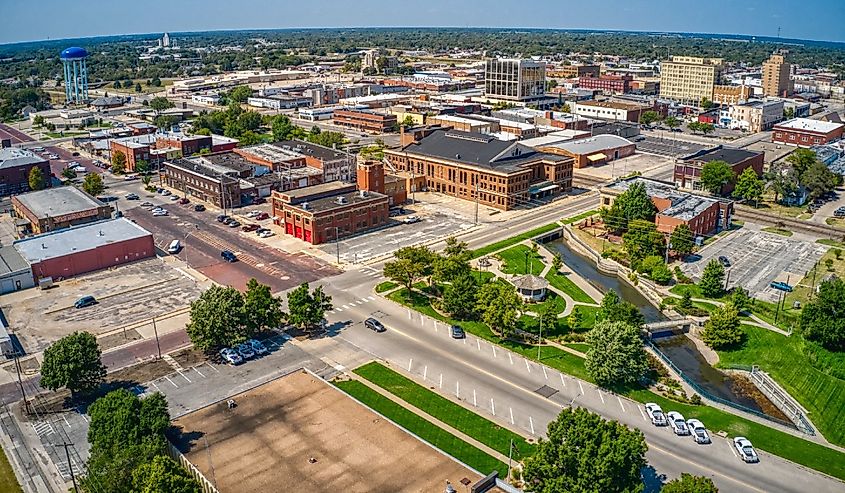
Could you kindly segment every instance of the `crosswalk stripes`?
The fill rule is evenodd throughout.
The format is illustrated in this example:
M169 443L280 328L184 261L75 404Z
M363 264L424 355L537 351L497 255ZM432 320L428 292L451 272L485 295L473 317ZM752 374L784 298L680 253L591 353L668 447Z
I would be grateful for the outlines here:
M326 313L330 314L338 313L342 312L346 309L350 309L376 300L375 296L368 296L368 297L355 300L349 302L340 306L336 306L331 310Z
M36 433L40 437L49 434L54 433L54 429L49 422L36 421L38 422L31 423Z
M67 480L71 478L71 471L69 470L67 461L57 461L56 466L62 478ZM71 466L74 476L79 476L84 472L75 459L71 458Z

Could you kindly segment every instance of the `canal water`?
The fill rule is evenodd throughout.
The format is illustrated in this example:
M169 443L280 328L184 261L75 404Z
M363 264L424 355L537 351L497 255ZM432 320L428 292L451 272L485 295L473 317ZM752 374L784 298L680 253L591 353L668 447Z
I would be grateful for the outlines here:
M781 419L787 418L745 377L734 373L726 373L710 366L689 337L684 335L657 339L653 343L689 378L709 393L720 398ZM567 268L579 275L603 293L613 290L623 299L638 307L643 314L646 322L656 322L668 319L636 289L615 275L604 274L597 269L594 262L570 249L562 239L545 244L552 251L559 252Z

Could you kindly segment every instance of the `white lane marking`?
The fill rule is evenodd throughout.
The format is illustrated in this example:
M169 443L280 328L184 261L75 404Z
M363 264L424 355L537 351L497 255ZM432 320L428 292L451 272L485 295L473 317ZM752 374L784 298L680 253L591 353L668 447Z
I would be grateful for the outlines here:
M408 369L409 373L411 371L412 363L413 359L411 357L409 360Z
M219 373L219 370L214 367L214 366L207 362L205 364L214 371Z
M80 416L87 422L90 422L90 420L85 414L81 413L80 412Z
M168 376L163 377L170 382L175 388L178 388L178 384L177 386Z
M62 417L66 424L69 429L71 429L71 427L70 423L64 415L62 415Z
M159 390L160 392L160 389L156 384L155 382L151 382L152 386L156 388L156 390Z
M477 406L476 391L477 390L473 389L473 404L476 408Z
M458 381L456 381L456 396L459 400L460 398L460 382Z
M420 320L421 326L424 326L425 322L425 319L423 315L421 313L420 315Z
M603 404L605 403L602 392L598 389L597 388L597 392Z
M564 387L566 387L566 385L563 374L562 373L558 375L560 375L560 379L563 386Z
M531 369L529 363L527 359L524 359L526 367L529 373L531 372Z
M618 395L617 397L618 401L623 412L625 412L625 409L622 401L620 397Z
M200 372L197 368L198 367L193 367L193 370L202 377L205 378L206 378L205 375Z
M439 379L439 388L442 389L443 385L443 375L441 372Z
M493 353L493 357L496 358L496 350L495 345L493 345L491 344L492 351Z
M584 392L582 384L580 380L578 380L578 383L580 391L583 396Z
M476 339L477 343L477 347L479 351L481 350L480 345L480 340L478 339Z
M347 309L351 308L346 304L343 304L342 307L343 309Z
M545 366L546 365L540 365L543 371L545 379L548 380L548 377L547 372Z
M533 435L535 435L533 420L531 416L529 416L529 421L531 433Z
M336 307L335 310L337 312L341 312L344 310L340 307Z
M643 417L644 421L648 421L648 419L646 417L645 413L644 413L642 408L638 405L637 408L640 412L642 417Z
M491 397L490 401L491 403L491 410L494 417L496 415L495 410L495 406L493 398Z
M365 302L367 301L365 300L360 300L355 303L360 306L361 305Z
M181 370L177 370L177 373L185 379L188 383L192 383L190 379L187 378Z
M438 325L436 319L434 322L434 326L435 332L439 332L438 329Z
M728 445L733 455L737 458L739 458L739 456L736 451L734 447L732 441L731 443L729 440Z
M462 339L463 340L463 344L466 345L467 343L467 339L465 335Z
M515 425L515 423L513 411L511 407L509 407L510 416L512 425Z
M423 379L424 381L427 380L427 365L424 366Z
M373 296L371 295L366 298L371 301L375 301L377 299Z
M412 319L412 315L410 310L408 310L408 318L411 319Z
M512 356L510 352L508 352L508 355L511 366L512 365L514 364L513 361L513 360Z

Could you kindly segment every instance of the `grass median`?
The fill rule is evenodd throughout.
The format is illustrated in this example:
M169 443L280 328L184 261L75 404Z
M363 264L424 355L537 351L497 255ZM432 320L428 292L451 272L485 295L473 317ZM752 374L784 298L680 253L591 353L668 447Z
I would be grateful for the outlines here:
M377 362L371 362L354 370L355 373L419 409L486 445L504 455L508 455L511 440L521 456L529 455L535 446L529 443L525 438L429 390L406 377Z
M368 387L360 382L352 380L348 381L335 381L334 385L397 424L415 435L474 469L485 475L495 470L504 476L507 468L506 464L491 456L474 446L460 439Z
M0 493L22 493L22 490L7 457L4 452L0 449Z
M561 227L556 223L552 223L547 225L546 225L503 240L494 243L477 249L472 251L472 258L478 258L508 247L516 244L522 241L554 230Z

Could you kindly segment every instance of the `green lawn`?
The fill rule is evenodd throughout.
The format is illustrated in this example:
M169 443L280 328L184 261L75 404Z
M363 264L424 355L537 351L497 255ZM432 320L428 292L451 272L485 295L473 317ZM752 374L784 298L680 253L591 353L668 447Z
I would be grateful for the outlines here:
M596 303L596 300L594 300L579 287L567 276L558 272L556 272L551 268L545 277L551 285L571 296L573 300L585 303Z
M571 224L576 222L594 215L598 213L598 210L590 210L568 218L562 221L564 225L565 224Z
M19 484L10 464L4 452L0 449L0 493L22 493L22 489Z
M731 436L747 436L757 447L792 461L836 477L845 480L845 454L718 409L707 406L696 406L683 404L671 401L648 390L639 388L633 390L620 389L619 393L642 403L649 402L656 402L666 409L681 411L687 418L696 417L702 420L712 431L725 431ZM451 320L436 313L428 303L428 299L415 293L408 299L406 289L389 294L389 298L439 320L459 325L469 332L513 351L528 359L537 360L537 347L507 341L502 341L482 322L465 322ZM550 367L589 382L594 382L584 367L584 359L562 350L551 347L542 347L541 362Z
M810 412L810 418L829 441L841 445L845 445L845 381L833 376L845 374L845 355L833 353L806 342L800 335L785 336L765 329L744 325L747 341L743 347L732 351L720 351L720 366L731 365L759 365L761 369L769 374Z
M585 353L589 350L591 346L589 344L585 343L564 343L564 345L572 349Z
M762 231L780 235L788 237L792 237L793 233L792 231L781 228L773 227L765 227L761 229Z
M376 362L372 362L354 370L355 373L386 390L397 397L506 456L507 457L511 440L522 455L531 455L534 445L527 442L525 438L431 391L398 373Z
M820 239L816 240L816 244L817 243L829 246L836 247L841 249L845 249L845 243L830 239Z
M535 313L547 313L557 315L565 311L566 307L566 302L563 297L551 291L547 291L546 297L542 302L536 303L526 303L525 307L527 311L531 311Z
M508 238L472 251L472 258L478 258L492 253L499 250L516 244L522 241L554 230L561 227L556 223L552 223L518 235Z
M485 453L476 447L456 437L380 394L358 381L339 381L333 383L339 388L407 430L464 463L484 474L497 470L501 474L505 473L507 465ZM402 471L397 471L400 476Z
M398 287L397 283L390 281L386 281L379 283L375 288L376 293L382 293Z
M509 274L523 275L530 273L540 276L545 265L539 254L535 254L530 247L523 245L518 245L498 253L497 256L503 261L502 272Z

